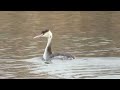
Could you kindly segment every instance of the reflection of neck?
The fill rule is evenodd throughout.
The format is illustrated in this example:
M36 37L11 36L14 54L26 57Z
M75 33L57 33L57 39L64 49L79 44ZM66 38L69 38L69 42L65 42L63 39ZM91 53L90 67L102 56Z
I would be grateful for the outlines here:
M46 59L52 54L51 47L51 43L52 37L49 37L48 40L47 45L44 52L43 57L45 59Z

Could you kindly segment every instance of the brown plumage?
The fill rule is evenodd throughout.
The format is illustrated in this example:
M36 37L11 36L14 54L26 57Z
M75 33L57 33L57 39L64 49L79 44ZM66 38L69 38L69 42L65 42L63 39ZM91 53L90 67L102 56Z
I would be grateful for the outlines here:
M48 29L45 30L40 33L43 34L43 35L50 30Z
M52 36L52 32L48 29L45 30L41 32L41 35L35 37L38 37L36 38L41 37L47 37L48 38L48 42L43 55L43 59L46 60L51 60L55 58L58 59L58 58L64 60L64 59L67 60L71 60L76 58L70 54L64 53L54 53L53 55L51 48Z

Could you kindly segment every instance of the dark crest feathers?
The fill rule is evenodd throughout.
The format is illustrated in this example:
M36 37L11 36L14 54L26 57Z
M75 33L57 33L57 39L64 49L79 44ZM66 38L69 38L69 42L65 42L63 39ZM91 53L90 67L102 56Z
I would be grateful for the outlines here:
M47 29L43 31L42 30L41 34L44 34L50 30L48 29Z

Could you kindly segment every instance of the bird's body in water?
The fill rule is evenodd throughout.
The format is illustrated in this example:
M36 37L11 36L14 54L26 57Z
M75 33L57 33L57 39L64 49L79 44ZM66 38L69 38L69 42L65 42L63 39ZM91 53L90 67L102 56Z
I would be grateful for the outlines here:
M49 30L46 30L42 31L40 35L33 37L35 38L44 37L48 38L48 41L43 55L43 59L47 61L48 60L58 59L65 60L70 60L75 59L75 57L69 54L65 53L53 53L55 54L52 53L51 44L53 36L51 31Z

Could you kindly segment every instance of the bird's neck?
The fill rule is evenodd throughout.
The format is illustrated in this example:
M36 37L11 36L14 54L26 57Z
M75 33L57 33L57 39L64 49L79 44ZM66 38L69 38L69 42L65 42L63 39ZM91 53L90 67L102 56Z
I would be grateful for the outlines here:
M46 47L44 52L43 57L45 60L49 58L49 57L52 53L51 46L52 37L49 37L48 40Z

